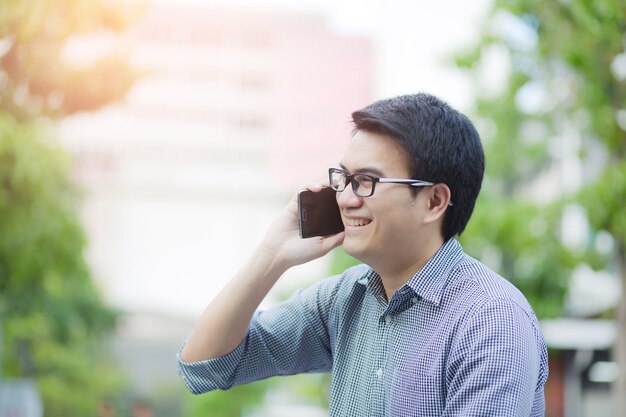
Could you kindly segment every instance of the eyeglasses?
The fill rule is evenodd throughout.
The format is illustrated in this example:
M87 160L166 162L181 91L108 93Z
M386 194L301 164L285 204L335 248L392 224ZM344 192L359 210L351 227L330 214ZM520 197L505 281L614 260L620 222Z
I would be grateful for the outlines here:
M376 183L390 183L405 184L414 187L432 186L434 183L426 181L410 179L386 178L380 178L365 174L358 173L350 175L345 170L337 168L329 168L329 177L330 187L334 190L338 192L344 191L348 184L351 183L354 194L360 197L368 197L373 195ZM447 205L452 206L451 202Z

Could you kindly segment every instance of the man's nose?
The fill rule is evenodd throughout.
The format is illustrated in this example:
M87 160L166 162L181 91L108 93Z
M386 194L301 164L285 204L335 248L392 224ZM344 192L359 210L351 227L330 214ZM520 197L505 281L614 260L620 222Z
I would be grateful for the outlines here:
M362 203L363 198L355 194L354 189L351 181L346 187L343 191L338 193L339 195L337 199L338 204L340 208L360 206Z

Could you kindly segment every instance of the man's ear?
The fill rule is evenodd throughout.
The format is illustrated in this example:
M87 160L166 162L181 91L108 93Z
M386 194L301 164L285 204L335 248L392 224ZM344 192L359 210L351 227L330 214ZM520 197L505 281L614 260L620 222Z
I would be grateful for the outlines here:
M427 210L424 217L424 222L429 223L434 222L443 217L445 212L448 207L451 200L451 192L448 186L443 183L438 183L426 189L428 190L427 197L428 199L426 207Z

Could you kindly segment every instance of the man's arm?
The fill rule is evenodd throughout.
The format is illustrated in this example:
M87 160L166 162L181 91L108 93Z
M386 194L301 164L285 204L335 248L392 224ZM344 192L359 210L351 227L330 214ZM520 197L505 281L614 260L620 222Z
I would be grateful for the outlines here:
M242 341L247 333L251 318L265 296L284 272L291 267L321 257L342 243L344 235L343 233L323 238L319 237L301 239L298 232L297 203L295 195L286 208L270 227L263 240L252 256L240 270L206 308L193 330L181 352L181 359L186 362L193 362L221 357L233 351ZM319 191L322 186L317 185L307 187L313 191Z

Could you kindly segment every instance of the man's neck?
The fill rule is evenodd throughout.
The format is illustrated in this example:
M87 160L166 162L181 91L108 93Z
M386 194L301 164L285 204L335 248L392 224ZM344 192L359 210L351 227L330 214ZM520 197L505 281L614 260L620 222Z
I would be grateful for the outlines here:
M390 261L379 267L374 269L379 275L386 294L387 300L390 300L393 294L416 274L436 253L444 243L443 238L438 238L421 245L420 251L416 253L412 253L413 256L407 256L405 260L400 254L396 254Z

